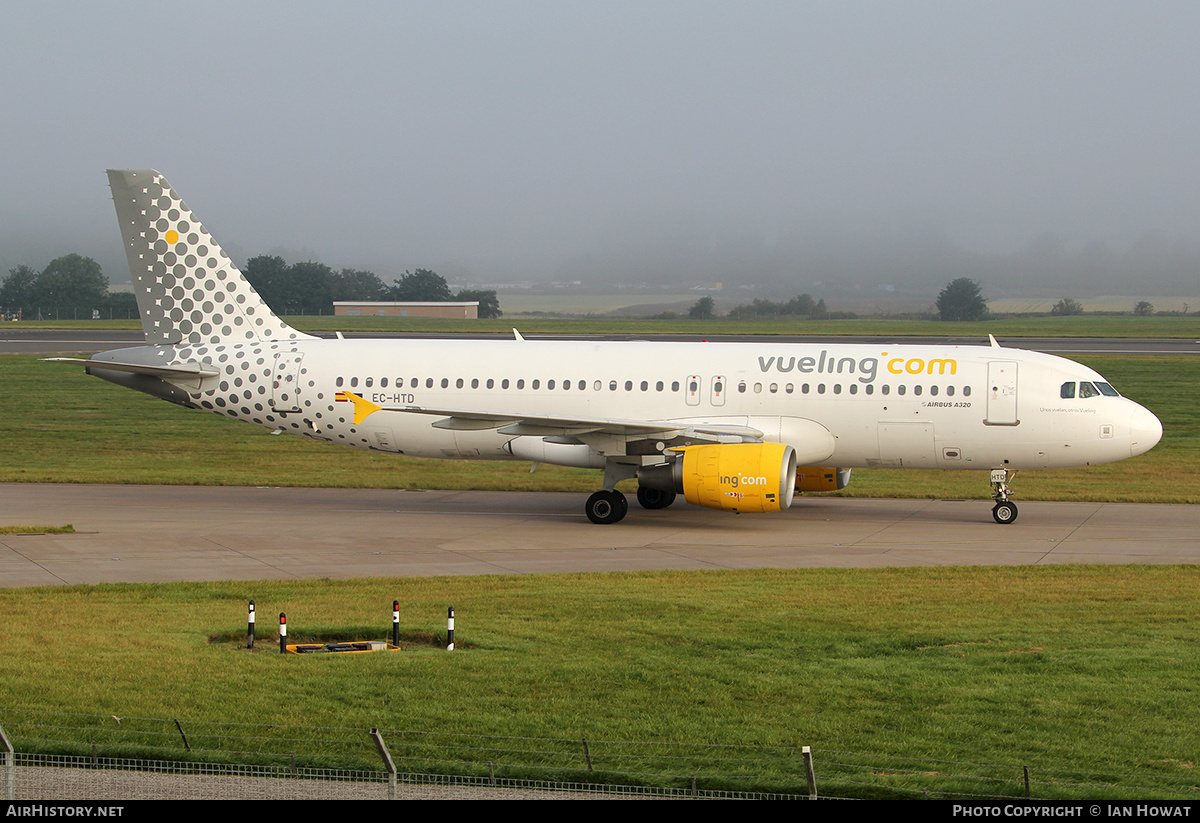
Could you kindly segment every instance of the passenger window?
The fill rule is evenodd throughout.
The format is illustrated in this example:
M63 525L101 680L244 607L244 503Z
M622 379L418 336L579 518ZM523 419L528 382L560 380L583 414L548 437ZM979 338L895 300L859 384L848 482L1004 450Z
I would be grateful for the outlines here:
M476 390L479 386L479 381L477 378L473 378L471 382L471 388Z
M609 391L616 391L618 387L617 381L611 380L609 386Z
M507 390L510 384L509 379L505 378L507 379L502 379L501 384L501 389Z
M456 380L456 388L461 389L464 387L464 381L461 377Z
M441 387L441 388L445 389L448 388L449 382L448 378L442 378L440 383Z
M489 378L486 382L486 388L490 390L494 388L494 379Z
M633 385L632 381L626 381L625 384L625 390L628 391L632 391L633 389Z
M364 386L369 388L373 386L373 378L369 377L365 379Z
M785 392L790 395L794 392L794 385L791 383L787 383L785 386Z
M769 387L770 393L774 394L778 392L778 383L771 383Z
M962 390L963 397L969 397L971 394L971 390L970 386L964 386Z
M648 381L641 381L640 386L640 390L644 392L648 390L649 386Z
M432 388L434 384L434 382L433 378L427 378L426 381L426 388Z
M340 376L338 378L337 376L335 383L338 388L342 387L344 383L344 378Z
M385 377L380 379L380 387L385 389L388 385L388 378Z
M547 389L552 390L555 388L555 382L552 378L551 380L547 381ZM535 380L534 388L537 388Z
M664 390L664 385L663 381L658 381L656 384L656 391L661 392Z
M524 389L525 383L524 379L518 379L516 383L516 389L520 390Z
M678 392L680 388L680 383L677 381L673 381L671 385L671 392Z
M849 385L849 393L852 395L856 395L858 392L858 385L853 383Z
M1071 399L1075 397L1076 384L1073 382L1066 382L1062 384L1060 391L1060 397L1064 399Z
M953 396L955 392L954 386L950 385L952 386L948 386L946 390L947 396Z
M745 393L747 389L747 384L743 381L739 383L738 388L739 393Z
M540 379L535 379L531 381L531 389L538 390L540 386Z

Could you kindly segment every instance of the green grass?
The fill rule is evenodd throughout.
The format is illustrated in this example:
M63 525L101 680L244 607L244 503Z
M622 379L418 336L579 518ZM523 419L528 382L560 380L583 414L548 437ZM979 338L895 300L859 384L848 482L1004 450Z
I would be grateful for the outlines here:
M67 534L74 533L73 525L69 524L58 526L28 525L0 525L0 534Z
M349 331L510 334L514 325L524 334L626 334L645 335L668 334L701 335L797 335L928 336L973 337L985 340L989 333L1001 337L1127 337L1200 338L1200 315L1147 317L1090 315L1065 317L1008 317L984 321L958 323L880 318L873 317L850 320L738 320L720 317L710 321L666 320L596 316L532 317L515 315L493 320L455 320L451 319L311 316L288 316L283 319L300 330L314 332ZM138 321L101 321L29 321L7 324L10 328L141 329Z
M0 447L6 459L0 464L0 482L48 482L299 486L556 491L591 492L597 487L598 472L544 465L531 475L528 463L431 460L367 452L285 436L273 436L259 428L180 407L89 377L76 365L39 362L35 357L0 357ZM1153 451L1137 458L1094 468L1021 473L1014 487L1019 500L1067 500L1200 503L1200 427L1193 408L1194 387L1200 384L1200 358L1108 355L1077 358L1107 376L1122 392L1147 406L1164 421L1164 439ZM948 498L986 498L989 491L986 477L980 472L856 470L845 496Z
M37 737L43 749L80 749L93 739L110 746L143 747L137 724L113 718L178 718L195 733L206 724L255 724L235 734L263 739L262 749L313 758L337 747L315 741L354 737L364 764L373 760L363 728L592 741L598 757L620 740L763 747L813 746L825 788L863 796L948 791L951 772L981 773L985 764L1004 764L1011 779L1028 765L1039 785L1051 769L1091 772L1083 788L1037 786L1038 797L1121 797L1121 786L1167 786L1169 795L1195 797L1194 763L1200 740L1196 709L1200 664L1195 598L1200 579L1197 567L1096 566L671 572L492 577L80 586L0 591L7 649L0 657L0 722L21 748ZM320 657L280 656L268 635L278 612L287 611L292 635L381 640L389 635L392 599L402 603L401 628L409 640L403 653ZM244 650L245 605L253 597L259 610L259 650ZM82 713L46 729L26 729L34 710ZM439 651L446 608L456 606L456 652ZM873 764L858 773L835 765L850 760ZM464 752L450 770L469 770L472 756ZM1016 780L985 793L1014 794Z

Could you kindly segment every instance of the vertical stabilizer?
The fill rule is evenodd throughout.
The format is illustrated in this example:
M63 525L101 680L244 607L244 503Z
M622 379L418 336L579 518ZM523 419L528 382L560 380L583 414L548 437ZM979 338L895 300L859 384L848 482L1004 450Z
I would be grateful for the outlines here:
M108 170L109 179L147 344L166 345L285 340L311 337L293 329L275 315L161 174L153 170Z

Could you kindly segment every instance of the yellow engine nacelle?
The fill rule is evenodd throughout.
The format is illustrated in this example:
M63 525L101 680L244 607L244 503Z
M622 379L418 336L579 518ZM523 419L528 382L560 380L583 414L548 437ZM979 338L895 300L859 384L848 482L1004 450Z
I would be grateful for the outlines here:
M687 501L693 504L736 512L771 512L783 510L791 505L795 486L796 458L794 448L778 443L742 443L689 446L678 450L683 453L676 467L676 478Z
M844 468L816 467L806 466L797 468L795 490L799 492L820 492L835 491L843 489L849 484L851 469Z

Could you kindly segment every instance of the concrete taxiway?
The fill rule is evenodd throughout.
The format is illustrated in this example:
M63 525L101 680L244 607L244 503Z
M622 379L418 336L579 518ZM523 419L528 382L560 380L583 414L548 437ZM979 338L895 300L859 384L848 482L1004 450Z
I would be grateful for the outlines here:
M665 569L844 567L1098 563L1200 564L1200 508L1184 505L1020 502L1020 520L1005 527L992 522L989 501L799 498L791 510L777 515L741 516L678 504L664 511L643 511L634 504L623 523L596 527L583 516L581 494L328 489L5 484L0 487L0 525L74 525L75 534L0 535L0 587L116 582L459 575Z

